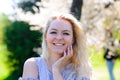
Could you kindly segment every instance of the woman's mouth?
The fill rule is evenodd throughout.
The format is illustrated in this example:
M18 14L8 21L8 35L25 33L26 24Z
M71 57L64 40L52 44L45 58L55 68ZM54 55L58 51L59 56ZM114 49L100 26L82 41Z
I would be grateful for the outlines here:
M58 46L64 46L66 44L62 43L53 43L53 45Z

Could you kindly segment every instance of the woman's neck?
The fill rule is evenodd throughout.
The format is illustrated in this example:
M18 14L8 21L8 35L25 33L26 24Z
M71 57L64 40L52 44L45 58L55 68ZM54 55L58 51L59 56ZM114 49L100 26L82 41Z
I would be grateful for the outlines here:
M50 72L51 71L52 73L52 65L62 56L57 53L47 53L50 54L47 60L46 61L47 66Z

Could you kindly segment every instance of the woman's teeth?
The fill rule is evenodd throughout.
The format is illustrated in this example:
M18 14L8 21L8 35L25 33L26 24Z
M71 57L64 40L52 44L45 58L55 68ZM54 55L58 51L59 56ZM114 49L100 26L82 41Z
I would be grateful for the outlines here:
M60 46L65 44L57 43L59 44L56 44L54 43L54 45Z

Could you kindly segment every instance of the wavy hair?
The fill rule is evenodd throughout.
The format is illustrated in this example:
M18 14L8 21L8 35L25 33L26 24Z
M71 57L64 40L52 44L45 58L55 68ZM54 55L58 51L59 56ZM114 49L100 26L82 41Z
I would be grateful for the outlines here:
M45 38L46 36L46 34L48 30L50 24L52 20L59 18L62 19L69 21L71 23L73 31L73 36L74 40L73 47L73 55L71 59L73 68L73 73L71 73L71 75L74 73L77 73L78 77L85 77L83 76L90 78L91 76L91 66L89 60L89 56L87 51L86 40L85 35L80 23L70 14L59 14L52 16L50 20L48 22L45 28L44 29L43 35L42 50L42 57L46 59L47 60L49 56L48 52L47 51L47 47Z

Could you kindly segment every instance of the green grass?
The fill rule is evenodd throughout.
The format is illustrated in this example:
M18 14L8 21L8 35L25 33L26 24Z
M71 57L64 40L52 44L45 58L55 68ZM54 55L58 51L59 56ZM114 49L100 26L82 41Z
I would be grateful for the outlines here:
M95 51L93 46L92 48L91 46L90 50L91 60L93 68L93 73L95 80L110 80L108 71L107 67L106 62L103 57L103 50L102 49L99 51ZM120 80L120 75L119 77L120 72L120 68L119 70L120 64L120 58L118 61L117 59L114 67L114 73L116 80Z
M106 64L104 62L103 65L99 67L94 67L94 75L96 79L97 80L110 80L109 77L109 75ZM114 73L116 80L120 80L120 76L119 75L120 71L119 67L120 65L120 61L117 60L114 67ZM101 63L102 63L102 62L101 61Z

